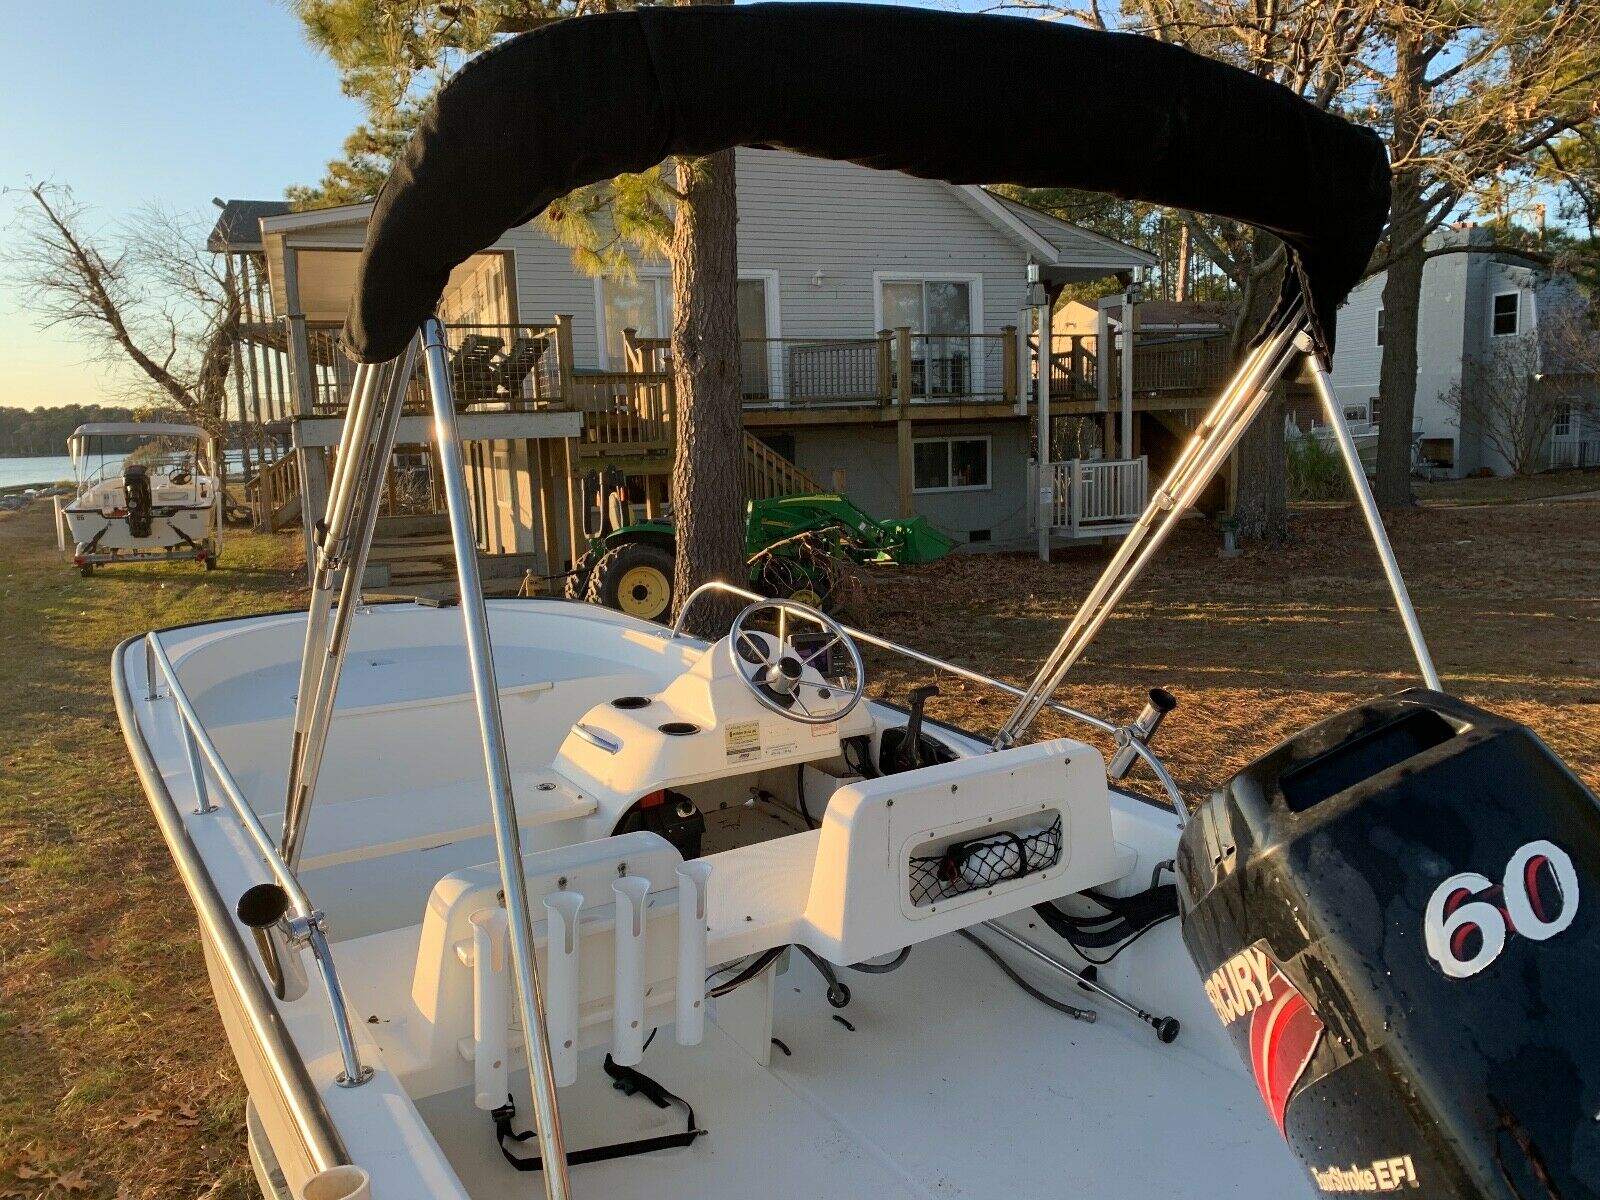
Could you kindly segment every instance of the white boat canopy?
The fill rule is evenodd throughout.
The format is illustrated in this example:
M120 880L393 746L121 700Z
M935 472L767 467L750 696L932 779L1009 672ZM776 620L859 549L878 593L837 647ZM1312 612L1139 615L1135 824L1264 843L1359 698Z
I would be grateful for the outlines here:
M172 437L203 441L210 437L205 429L194 425L175 423L129 421L125 422L94 422L81 425L69 436L68 445L69 455L75 462L83 452L89 438L101 436L135 436L148 438Z

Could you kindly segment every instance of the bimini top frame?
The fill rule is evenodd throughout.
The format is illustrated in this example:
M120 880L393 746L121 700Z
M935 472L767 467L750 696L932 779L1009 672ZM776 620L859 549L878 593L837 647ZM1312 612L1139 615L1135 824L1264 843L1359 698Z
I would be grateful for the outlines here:
M954 182L1068 186L1233 218L1277 234L1290 249L1283 293L1261 339L1029 689L996 740L1004 746L1022 735L1051 693L1205 479L1218 468L1286 369L1309 355L1325 386L1335 309L1362 275L1388 215L1389 171L1380 139L1255 76L1156 41L1035 21L850 4L782 4L635 10L562 21L505 42L460 70L429 106L374 205L343 340L359 369L320 541L295 731L282 857L293 867L312 797L379 492L420 327L454 542L463 619L510 925L513 967L544 1156L546 1196L565 1198L568 1182L484 602L441 329L432 314L452 269L574 188L650 168L666 157L757 144ZM1004 140L979 118L999 70L1022 108L1068 107L1083 119ZM930 60L972 63L930 96L894 86ZM1357 462L1357 489L1370 520L1375 515ZM1418 633L1414 639L1426 679L1436 682ZM1380 524L1373 523L1387 571L1393 564ZM1395 595L1415 629L1402 586ZM1324 387L1336 429L1343 420Z

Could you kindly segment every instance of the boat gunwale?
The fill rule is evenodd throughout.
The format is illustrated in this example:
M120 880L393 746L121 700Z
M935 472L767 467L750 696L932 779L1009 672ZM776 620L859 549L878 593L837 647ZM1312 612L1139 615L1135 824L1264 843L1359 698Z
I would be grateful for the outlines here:
M208 937L233 989L235 999L277 1090L284 1110L299 1137L307 1160L317 1171L351 1163L350 1156L261 975L206 864L193 841L155 761L133 703L125 667L128 651L149 636L141 634L124 639L112 652L113 694L125 741L148 802L200 924L202 935Z

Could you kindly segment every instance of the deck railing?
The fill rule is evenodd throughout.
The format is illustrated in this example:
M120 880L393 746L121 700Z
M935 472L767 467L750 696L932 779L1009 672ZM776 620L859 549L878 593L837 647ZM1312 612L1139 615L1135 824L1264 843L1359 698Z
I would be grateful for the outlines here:
M671 376L662 372L623 371L619 372L576 372L568 378L563 407L585 414L579 450L583 453L597 453L626 447L629 453L669 452L673 444L674 397Z
M1049 464L1053 475L1051 526L1077 535L1092 534L1095 528L1120 526L1136 520L1146 507L1148 487L1148 461L1144 456L1134 459L1102 460L1072 460Z
M1209 398L1224 384L1233 367L1229 335L1209 332L1140 331L1134 334L1134 367L1133 388L1136 396L1178 394ZM1093 334L1057 334L1052 338L1051 389L1053 398L1075 401L1099 400L1102 368L1107 371L1107 397L1114 402L1120 394L1123 352L1121 336L1114 336L1111 345L1102 348Z
M1059 334L1052 337L1051 374L1051 396L1067 400L1088 400L1096 398L1098 391L1097 339L1094 335Z
M1600 436L1581 438L1551 436L1548 444L1547 469L1592 467L1600 464Z
M570 341L559 324L455 325L446 327L452 381L458 411L526 411L563 406L564 364L571 364ZM315 326L306 328L306 384L313 416L340 416L347 407L356 367L339 346L337 326ZM406 412L425 413L427 406L423 375L419 366L407 393Z
M1228 379L1233 367L1229 337L1221 334L1207 334L1135 333L1133 387L1136 395L1177 392L1210 396ZM1119 340L1112 358L1112 379L1121 381L1122 348Z
M886 406L896 403L1013 403L1016 398L1016 330L1009 327L997 333L922 334L907 329L883 330L869 337L768 337L740 339L742 393L746 407L788 408ZM669 339L641 337L629 329L624 332L624 360L630 371L671 371Z

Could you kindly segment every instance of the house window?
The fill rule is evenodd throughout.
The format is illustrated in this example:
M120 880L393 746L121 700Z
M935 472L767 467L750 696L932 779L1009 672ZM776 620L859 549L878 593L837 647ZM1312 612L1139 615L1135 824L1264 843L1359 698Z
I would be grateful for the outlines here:
M914 443L913 483L915 492L931 492L985 490L990 487L991 439L987 437L917 439Z
M1368 410L1365 405L1346 405L1343 411L1344 420L1348 423L1360 424L1366 422L1368 418Z
M1380 422L1380 396L1373 396L1369 398L1368 409L1368 420L1373 425L1378 425Z
M737 279L736 287L737 324L741 345L741 387L744 400L764 401L776 398L774 386L779 347L769 342L769 309L768 280L763 277Z
M1572 409L1570 404L1563 404L1557 408L1552 426L1552 436L1559 438L1566 438L1572 435Z
M936 278L906 279L878 277L880 329L909 328L913 335L912 394L919 397L949 397L973 394L980 390L981 352L973 337L979 289L977 279Z
M1376 309L1375 320L1375 346L1384 347L1385 329L1385 310L1381 306Z
M1505 336L1518 334L1519 325L1520 292L1496 293L1492 299L1492 322L1491 331L1493 336Z
M665 275L640 275L633 280L604 277L600 282L603 321L605 328L605 350L610 369L624 370L623 331L630 328L643 338L660 338L669 336L672 322L671 280Z

